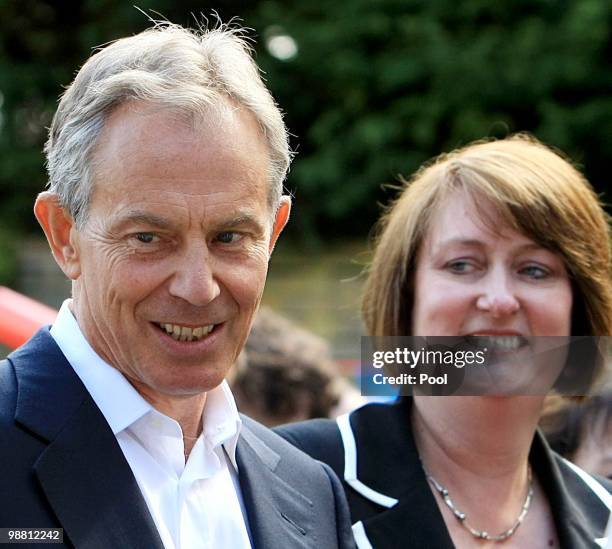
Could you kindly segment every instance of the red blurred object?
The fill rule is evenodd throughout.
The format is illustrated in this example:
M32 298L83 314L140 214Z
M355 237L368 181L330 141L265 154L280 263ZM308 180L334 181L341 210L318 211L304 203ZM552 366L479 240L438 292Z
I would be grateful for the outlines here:
M57 311L50 307L8 288L0 286L0 343L10 348L17 348L28 340L41 326L53 323L57 315Z

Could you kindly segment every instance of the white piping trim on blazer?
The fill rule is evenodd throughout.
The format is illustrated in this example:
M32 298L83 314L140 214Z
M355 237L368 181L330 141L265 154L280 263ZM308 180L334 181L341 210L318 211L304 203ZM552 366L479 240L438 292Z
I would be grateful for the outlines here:
M611 532L610 533L612 522L612 497L605 487L592 476L585 471L566 459L563 459L564 463L576 473L604 504L611 513L611 515L606 530L605 537L596 539L594 540L602 547L608 547L607 543Z
M397 504L398 500L376 491L359 481L357 477L357 454L355 438L350 425L349 414L340 415L336 420L339 428L344 448L344 459L345 463L344 474L344 480L356 491L368 499L386 508L390 508Z
M370 542L366 534L365 529L362 522L360 520L352 526L353 537L356 543L358 549L374 549Z
M601 483L600 483L592 476L585 471L566 459L563 459L564 463L570 467L588 486L599 498L608 509L612 513L612 496Z

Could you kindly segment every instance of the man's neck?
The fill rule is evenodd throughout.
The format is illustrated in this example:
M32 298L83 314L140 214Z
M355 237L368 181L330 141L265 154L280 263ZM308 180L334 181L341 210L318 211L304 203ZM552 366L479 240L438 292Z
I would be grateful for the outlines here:
M146 400L159 412L173 419L179 423L184 437L188 439L194 439L198 437L202 431L203 425L202 421L204 408L207 394L205 392L194 395L186 396L161 395L151 390L147 386L130 379L129 381L141 395Z

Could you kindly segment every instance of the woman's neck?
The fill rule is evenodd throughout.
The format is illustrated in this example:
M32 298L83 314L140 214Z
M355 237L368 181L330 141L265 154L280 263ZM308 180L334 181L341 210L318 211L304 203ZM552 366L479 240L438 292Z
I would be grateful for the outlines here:
M468 515L471 523L490 532L499 533L512 525L524 501L528 485L528 454L540 413L542 402L542 397L515 397L507 398L485 397L430 397L416 396L412 416L412 423L415 440L424 467L431 476L446 489L457 507ZM436 496L439 505L449 525L454 521L452 515L448 515L441 500Z
M472 473L479 476L496 477L515 471L520 465L525 465L542 406L542 397L441 397L415 396L412 420L416 443L422 458L433 460L432 468L438 461L459 472Z

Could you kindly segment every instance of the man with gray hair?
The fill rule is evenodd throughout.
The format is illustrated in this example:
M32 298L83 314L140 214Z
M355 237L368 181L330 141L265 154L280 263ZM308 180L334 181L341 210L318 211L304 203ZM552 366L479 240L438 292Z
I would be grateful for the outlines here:
M64 546L90 549L173 548L331 548L352 546L348 513L339 482L327 467L310 459L252 420L238 414L225 378L243 346L262 295L270 256L289 215L290 199L281 192L290 159L286 127L239 31L225 27L193 32L171 24L160 24L135 36L119 40L92 55L60 100L46 147L49 189L37 197L35 211L58 265L72 281L72 299L65 301L53 326L42 330L0 364L1 493L0 527L27 533L10 539L39 540L47 528L62 528Z

